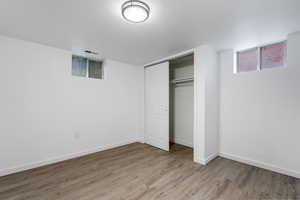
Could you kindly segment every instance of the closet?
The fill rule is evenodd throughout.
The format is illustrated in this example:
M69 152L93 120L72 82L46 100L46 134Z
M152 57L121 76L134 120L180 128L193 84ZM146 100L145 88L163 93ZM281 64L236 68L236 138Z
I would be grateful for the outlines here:
M194 110L194 55L186 55L172 59L153 65L145 67L145 141L146 143L164 150L169 151L174 143L190 147L193 148L193 132Z
M173 144L174 143L179 144L193 148L193 136L194 102L194 62L193 55L183 57L170 61L170 98L169 100L170 110L169 114L170 118L170 128L169 132L170 138L170 143Z

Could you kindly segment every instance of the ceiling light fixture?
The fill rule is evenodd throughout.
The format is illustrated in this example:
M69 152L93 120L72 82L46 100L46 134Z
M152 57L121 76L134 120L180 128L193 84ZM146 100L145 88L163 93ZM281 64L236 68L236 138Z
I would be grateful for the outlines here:
M128 21L135 23L140 23L146 21L149 17L150 11L150 7L145 3L141 1L137 0L130 0L123 3L122 8L122 17Z

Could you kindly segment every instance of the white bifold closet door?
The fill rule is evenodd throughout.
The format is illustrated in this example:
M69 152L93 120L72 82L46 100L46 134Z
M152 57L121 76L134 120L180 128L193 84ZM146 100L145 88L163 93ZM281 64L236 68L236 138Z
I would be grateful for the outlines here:
M169 62L166 62L145 68L145 139L146 143L169 152Z

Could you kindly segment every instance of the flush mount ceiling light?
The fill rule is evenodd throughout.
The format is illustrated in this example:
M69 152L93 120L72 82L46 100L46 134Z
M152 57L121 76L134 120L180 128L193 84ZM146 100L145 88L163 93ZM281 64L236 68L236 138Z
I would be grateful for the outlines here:
M150 11L150 7L145 3L141 1L137 0L128 0L130 1L126 1L122 6L122 14L123 18L130 22L136 23L140 23L146 21L149 17Z

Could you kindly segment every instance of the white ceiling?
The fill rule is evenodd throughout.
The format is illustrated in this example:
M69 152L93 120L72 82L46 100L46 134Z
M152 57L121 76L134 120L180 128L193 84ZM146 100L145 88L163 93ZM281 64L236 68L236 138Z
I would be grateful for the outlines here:
M288 33L300 31L300 0L144 0L151 8L151 15L149 20L142 24L131 24L121 19L120 6L126 0L0 0L0 34L41 43L69 50L88 49L97 51L105 57L133 64L141 65L182 51L190 49L202 44L213 44L218 50L232 48L247 48L254 45L284 39Z

